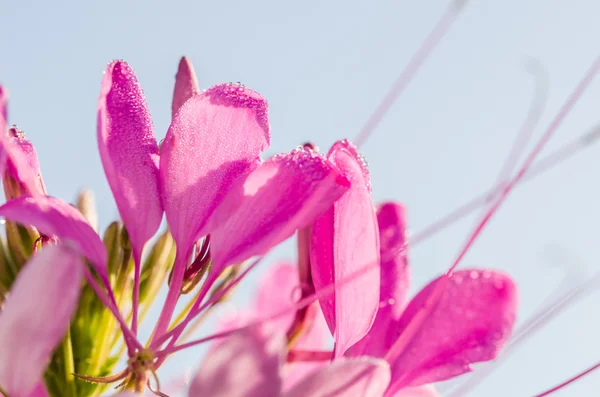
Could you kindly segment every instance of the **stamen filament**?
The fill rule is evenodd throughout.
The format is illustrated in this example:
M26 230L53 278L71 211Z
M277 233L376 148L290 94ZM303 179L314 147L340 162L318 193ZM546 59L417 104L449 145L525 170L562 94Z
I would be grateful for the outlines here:
M442 40L454 23L467 2L463 0L452 0L436 24L407 65L400 74L388 92L384 97L376 109L372 114L354 141L358 148L363 145L384 117L394 103L411 81L432 52Z

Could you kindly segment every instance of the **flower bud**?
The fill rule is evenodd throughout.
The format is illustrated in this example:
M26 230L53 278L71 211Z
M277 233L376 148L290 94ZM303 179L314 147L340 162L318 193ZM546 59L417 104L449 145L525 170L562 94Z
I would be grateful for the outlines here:
M41 172L36 151L34 147L29 140L25 138L23 131L14 126L8 130L8 135L10 140L14 145L13 150L19 150L26 160L25 165L29 167L31 171L36 177L36 181L35 185L36 192L32 192L21 179L21 172L9 157L2 177L6 199L9 200L23 196L45 195L46 191Z
M77 198L76 206L92 227L96 232L98 227L98 217L96 209L96 204L94 195L92 191L87 189L83 189L79 194Z
M146 259L142 268L140 282L140 302L144 304L149 304L156 297L157 293L174 263L176 251L176 247L173 239L168 229L160 236L152 247L148 256Z

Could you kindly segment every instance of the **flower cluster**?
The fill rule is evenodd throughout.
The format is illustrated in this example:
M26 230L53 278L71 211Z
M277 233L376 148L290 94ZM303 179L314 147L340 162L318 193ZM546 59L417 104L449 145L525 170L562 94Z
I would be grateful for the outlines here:
M108 385L118 386L123 396L148 390L164 397L157 372L170 354L215 339L190 385L187 396L292 397L343 396L436 396L431 384L469 372L473 363L495 359L512 332L517 306L516 288L509 276L482 268L451 272L436 279L408 301L409 273L405 209L397 203L372 204L369 169L351 141L339 141L324 155L311 143L264 160L260 158L271 142L267 103L261 95L240 84L220 84L201 92L190 62L183 57L177 74L172 104L172 121L164 140L158 145L143 92L131 67L121 60L107 65L98 102L97 139L103 167L121 217L99 235L92 197L84 191L75 206L47 195L34 148L17 127L8 128L5 91L0 91L0 164L7 201L0 208L7 232L0 257L0 393L8 397L61 396L96 396L105 393ZM255 306L233 324L223 324L220 334L185 343L191 328L214 309L271 248L296 234L298 242L298 263L275 267L259 288ZM167 283L168 293L149 341L141 342L137 332L159 289ZM182 312L176 315L178 305L185 295L193 296ZM151 243L165 215L167 228ZM334 339L334 349L327 349L327 331ZM116 367L125 354L128 360L125 369Z

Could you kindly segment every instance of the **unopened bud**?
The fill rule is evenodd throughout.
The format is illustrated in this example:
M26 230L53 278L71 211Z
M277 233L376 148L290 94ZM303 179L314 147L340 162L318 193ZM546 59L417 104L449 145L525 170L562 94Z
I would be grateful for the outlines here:
M35 184L29 185L22 180L24 170L18 169L17 164L14 164L9 155L9 157L2 177L6 199L10 200L18 197L25 196L45 195L46 191L41 172L36 152L34 147L29 140L25 138L23 131L14 126L8 130L9 141L15 145L11 146L11 150L19 151L26 160L23 164L18 164L19 167L29 167L28 173L35 175ZM36 191L30 191L31 188L36 189Z
M85 189L80 192L78 196L76 205L79 210L83 215L95 231L97 231L98 223L98 217L96 208L96 204L94 195L92 191L87 189Z
M107 262L108 271L111 276L111 278L116 275L118 269L122 259L121 234L122 224L116 220L109 225L104 233L103 239L108 255L108 264Z
M157 240L152 247L148 256L146 259L142 268L140 282L140 302L145 303L154 299L158 292L175 260L176 248L175 243L169 231L165 231Z

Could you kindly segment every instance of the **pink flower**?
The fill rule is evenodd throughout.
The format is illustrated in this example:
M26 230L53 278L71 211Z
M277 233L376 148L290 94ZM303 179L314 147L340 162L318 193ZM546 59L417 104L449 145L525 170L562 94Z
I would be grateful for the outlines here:
M131 67L121 60L110 63L103 79L98 106L98 145L105 172L130 241L135 265L131 328L126 324L117 306L108 276L106 251L103 242L77 209L58 199L45 196L45 191L35 188L36 172L24 159L24 153L2 134L0 149L0 166L15 168L12 173L21 184L28 187L32 197L12 199L0 207L0 216L20 224L33 226L42 234L66 243L92 263L106 291L98 285L93 274L86 272L87 280L120 323L128 349L128 354L152 366L133 369L129 376L142 383L155 366L153 354L168 340L172 347L181 333L172 332L167 336L167 330L181 291L192 248L199 239L210 234L211 271L185 324L201 312L200 305L222 270L228 266L265 253L299 229L308 225L348 189L349 181L323 157L309 150L299 149L262 161L259 154L269 146L270 131L266 101L257 93L239 84L220 84L200 93L190 63L183 58L177 77L173 101L173 121L159 152L150 115L141 88ZM141 263L144 247L160 226L164 209L177 249L169 292L153 334L148 350L137 340Z
M317 293L332 284L337 285L333 294L327 294L319 299L324 314L335 341L335 356L368 356L384 358L391 366L391 383L386 395L391 396L404 389L451 378L471 370L469 364L494 359L510 336L514 324L517 305L516 287L509 277L501 273L476 269L460 271L434 280L405 306L409 282L407 259L404 209L400 205L389 203L380 206L376 213L371 204L368 173L355 149L349 143L341 142L333 146L327 157L352 181L351 189L314 223L310 247L312 276Z

